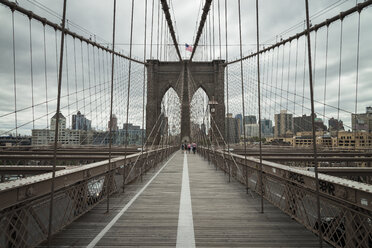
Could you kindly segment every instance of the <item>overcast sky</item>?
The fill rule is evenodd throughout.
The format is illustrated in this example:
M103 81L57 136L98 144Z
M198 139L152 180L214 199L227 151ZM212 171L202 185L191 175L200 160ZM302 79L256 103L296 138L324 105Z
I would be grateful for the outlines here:
M15 12L14 17L15 23L17 118L17 125L21 133L29 133L30 128L45 128L55 108L57 74L55 34L54 30L46 27L46 56L44 52L43 27L39 22L32 21L33 79L34 108L32 108L31 88L29 22L28 18ZM358 96L357 101L355 96L357 33L358 14L344 19L341 79L339 77L339 66L340 22L331 25L329 31L328 70L326 104L338 107L338 82L341 81L341 93L340 113L331 107L326 109L326 117L339 117L346 122L350 122L350 113L354 112L355 102L358 102L358 112L364 112L365 107L371 105L372 93L371 87L372 69L371 50L372 34L368 29L372 19L372 7L361 12L361 25ZM102 129L107 128L109 89L109 67L110 59L101 51L69 37L67 41L67 64L64 68L63 95L70 95L62 100L63 113L71 122L71 115L84 106L84 112L93 122L93 126ZM276 80L277 49L263 56L263 79L264 109L265 117L273 119L273 114L285 106L296 115L309 112L300 110L302 98L295 98L293 94L302 95L304 44L300 38L297 70L294 64L296 47L294 42L284 48L285 66L281 69L283 50L279 49L278 79ZM282 0L284 1L265 0L259 2L261 47L266 46L303 30L304 13L304 1ZM111 46L113 1L69 1L67 7L68 29L107 46ZM1 89L0 98L0 133L15 129L14 100L13 55L12 40L12 17L10 9L0 4L0 83ZM169 5L182 56L188 58L191 54L185 50L185 44L193 44L204 0L173 0ZM215 23L215 41L205 46L204 35L197 51L196 59L212 60L206 53L214 43L212 53L215 59L220 58L219 43L219 31L222 37L222 59L226 59L225 48L225 0L216 0L205 30L213 34L210 23ZM151 42L152 0L147 0L148 12L144 14L145 0L136 0L134 10L133 50L132 57L144 61L144 48L145 16L147 16L147 45ZM117 0L116 49L129 56L131 0ZM310 5L310 13L313 25L355 6L356 0L311 0ZM251 0L247 1L241 0L243 54L247 55L254 51L256 42L255 1ZM131 93L131 102L133 110L130 114L130 121L141 125L142 112L143 66L132 62ZM114 111L119 117L121 125L125 120L126 93L128 74L128 62L123 60L117 66L114 103ZM323 106L326 27L318 32L315 76L316 86L316 99L323 102L317 105L317 112L323 112ZM55 23L60 23L62 0L18 0L19 5L40 15ZM238 0L228 0L228 37L229 61L239 57ZM165 34L165 26L161 24L162 14L158 25L158 0L154 0L154 27L152 41L152 58L164 58L164 51L168 51L168 59L176 61L174 50L165 50L168 43L162 34L158 39L158 26ZM230 112L236 114L241 112L240 63L229 66L230 90ZM246 114L256 114L255 78L253 69L254 61L245 61L244 65L247 100ZM281 74L285 75L283 88L289 89L289 96L296 103L283 101L280 106L280 96L277 96L277 104L271 102L275 95L282 93L283 99L287 92L272 92L272 81L281 83ZM297 71L298 89L294 91L295 70ZM57 54L59 54L60 33L57 32ZM147 46L146 60L150 58L150 46ZM44 69L44 54L46 57L47 74ZM292 63L288 62L289 50ZM220 2L220 16L218 12L218 2ZM308 98L308 89L303 92ZM305 108L310 107L305 99ZM48 84L44 83L46 74ZM164 46L157 46L158 41ZM218 24L220 18L221 30ZM313 35L313 50L315 44ZM75 76L75 63L77 68Z

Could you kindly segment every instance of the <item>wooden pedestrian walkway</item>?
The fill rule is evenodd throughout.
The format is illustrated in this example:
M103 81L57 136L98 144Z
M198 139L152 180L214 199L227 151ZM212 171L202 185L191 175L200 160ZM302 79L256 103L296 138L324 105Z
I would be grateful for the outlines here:
M246 195L244 186L233 180L230 184L226 175L220 171L216 171L214 166L210 164L201 157L193 154L185 154L180 151L171 156L167 162L145 176L143 182L137 182L128 186L125 193L117 193L110 201L111 209L110 214L105 214L107 203L103 202L52 238L52 247L177 247L314 247L318 247L318 240L316 236L268 202L265 202L265 214L260 213L260 200L258 196Z

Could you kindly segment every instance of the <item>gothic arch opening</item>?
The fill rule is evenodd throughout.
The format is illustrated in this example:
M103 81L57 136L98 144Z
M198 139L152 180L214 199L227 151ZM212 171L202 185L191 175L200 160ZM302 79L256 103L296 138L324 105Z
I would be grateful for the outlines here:
M168 139L167 141L173 144L178 144L179 142L181 130L181 104L180 99L177 94L175 90L170 86L164 94L161 103L161 121L162 123L160 129L160 142L165 141L163 140Z
M190 102L190 107L191 135L191 139L196 142L206 138L205 137L205 133L207 135L210 124L210 119L209 110L208 106L209 98L205 91L202 87L199 87L194 94Z

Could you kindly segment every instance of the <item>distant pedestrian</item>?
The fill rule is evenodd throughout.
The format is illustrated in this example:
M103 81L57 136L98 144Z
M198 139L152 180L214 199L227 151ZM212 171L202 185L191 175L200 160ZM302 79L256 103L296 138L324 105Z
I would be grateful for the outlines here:
M187 146L188 153L190 153L191 148L191 144L189 143Z
M184 150L184 144L181 145L182 150Z
M192 143L192 149L194 155L196 152L196 143Z

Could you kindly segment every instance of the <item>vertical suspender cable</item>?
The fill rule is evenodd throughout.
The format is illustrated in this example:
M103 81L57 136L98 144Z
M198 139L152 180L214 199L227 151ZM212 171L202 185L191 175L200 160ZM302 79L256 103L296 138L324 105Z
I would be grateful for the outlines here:
M12 37L13 55L13 76L14 94L14 107L15 121L16 139L18 136L18 132L17 115L17 90L16 71L16 63L15 38L15 34L14 15L14 9L12 9Z
M325 68L324 85L324 89L323 112L323 119L325 123L325 121L326 116L325 115L326 101L327 83L328 65L328 54L329 36L329 25L327 25L326 40L326 44L325 61Z
M160 22L159 24L160 18L160 0L158 0L158 6L157 13L158 11L157 15L158 13L157 24L157 59L159 59L159 30Z
M212 2L212 34L213 38L212 42L214 43L212 43L213 47L213 59L215 59L215 24L214 19L215 21L214 16L214 2Z
M110 174L111 169L112 147L112 133L113 119L112 121L113 115L113 105L114 77L114 60L115 56L112 52L111 69L111 82L110 103L110 109L109 130L109 161L106 179L107 180L106 185L107 203L107 207L106 211L109 212L110 182L111 172ZM113 20L112 45L112 49L114 53L115 50L115 38L116 18L116 0L114 0L113 13Z
M101 70L100 53L100 48L98 48L97 50L97 54L98 72L98 78L99 94L97 104L99 104L99 107L97 109L100 115L100 123L104 124L102 116L102 91L101 84L102 86L101 75ZM100 127L98 121L97 122L97 129L98 131ZM97 118L98 120L98 115Z
M58 83L58 72L59 74L58 69L58 47L57 34L57 30L56 28L54 29L55 33L55 46L56 62L56 77Z
M262 131L261 118L261 107L260 78L260 63L259 42L259 21L258 4L258 0L256 0L256 22L257 42L257 67L258 97L258 102L259 122L259 143L260 163L260 178L261 198L261 213L265 212L264 211L264 205L263 196L264 192L263 187L264 187L263 182L262 160L262 139L261 135Z
M339 137L340 121L339 117L340 109L340 105L341 87L341 83L342 65L342 51L343 41L342 43L343 35L343 19L341 19L341 24L340 41L339 58L339 62L338 81L338 97L337 116L337 138L336 136L337 145L338 147L339 142L338 142L339 140L338 135Z
M87 47L87 59L88 63L87 61L88 71L88 79L89 95L89 105L90 109L89 111L92 115L92 100L91 87L92 89L91 84L91 70L90 66L91 68L90 61L90 54L89 43L86 43ZM85 112L84 114L86 114Z
M150 45L150 59L154 59L152 58L152 54L153 38L153 30L154 14L154 0L152 0L152 13L151 26L151 30Z
M85 112L86 105L85 98L85 79L84 75L85 73L84 66L84 62L83 49L82 40L80 40L81 57L82 80L83 94L83 113L85 114L86 110Z
M220 59L222 59L222 52L221 37L221 20L220 5L220 0L218 0L218 15L219 31L219 43ZM227 57L226 60L227 62ZM227 39L225 40L227 41ZM227 42L225 43L227 44Z
M95 107L96 111L95 110L96 114L96 127L98 130L98 105L97 107L98 102L97 98L98 98L97 90L97 86L96 69L96 56L94 52L95 47L93 45L93 71L94 81L95 97L95 101L96 109ZM98 54L99 48L97 48L97 56ZM91 113L92 115L94 114L92 113Z
M316 30L315 29L314 45L314 54L313 69L313 73L314 85L315 87L316 77L316 63L317 47L317 35L318 31Z
M287 92L286 92L287 94L286 99L287 101L286 106L286 110L288 110L289 98L289 90L290 76L291 60L291 49L292 43L290 40L289 45L288 65L288 69L287 86Z
M44 72L45 90L46 114L46 119L47 129L49 129L49 118L48 101L48 86L47 69L47 61L46 56L47 58L46 51L46 40L45 27L45 23L43 23L43 41L44 59Z
M280 104L279 106L280 110L283 109L282 101L283 99L282 100L283 94L282 96L283 92L283 88L284 72L284 67L285 55L284 57L285 51L285 44L283 44L282 58L282 62L281 67L282 65L281 78L280 95Z
M322 227L320 208L319 182L318 173L318 167L317 148L316 144L315 123L315 119L314 98L313 85L311 55L311 47L310 30L309 9L308 0L305 0L306 6L306 13L307 35L307 45L308 55L309 77L311 104L311 110L312 128L313 150L314 160L314 165L316 184L316 188L317 210L317 214L319 242L320 247L322 247L322 230L321 225Z
M142 105L142 132L141 143L142 149L141 153L143 157L143 155L145 143L144 142L144 129L145 111L145 102L146 78L146 66L144 66L143 71L143 80ZM145 0L145 21L144 40L144 61L146 61L146 51L147 33L147 6L148 0Z
M50 204L49 215L48 238L48 244L50 245L53 229L52 230L53 216L53 204L54 198L55 178L57 155L58 136L59 130L60 108L61 92L62 76L64 47L65 29L66 8L66 4L67 0L64 0L63 9L62 24L61 36L60 53L59 64L58 83L57 104L56 115L56 119L54 135L54 140L53 163L53 169L52 174L51 193Z
M142 142L141 140L142 148L142 152L141 152L143 155L143 150L145 146L144 139L145 139L144 135L145 121L145 100L146 82L146 66L144 66L143 69L143 76L142 95ZM147 0L145 0L145 29L144 38L143 57L143 61L146 61L146 45L147 39L146 41L147 31Z
M298 55L299 41L297 37L296 42L296 47L295 64L295 75L294 84L295 84L294 88L294 92L293 109L293 113L297 113L295 111L296 105L297 89L297 83L298 67Z
M354 130L354 136L355 144L354 146L356 150L356 135L357 125L356 127L357 121L357 117L358 91L359 72L359 66L360 48L360 10L358 13L358 23L357 42L357 46L356 71L356 75L355 94L355 105L354 122L354 126L352 126L352 130ZM370 129L369 131L371 131Z
M160 24L161 22L160 26L161 24L160 37L160 42L159 55L158 59L161 60L162 56L163 44L163 27L165 23L163 19L164 19L164 15L162 13L161 16L161 20Z
M74 69L75 85L75 96L76 106L76 110L79 110L78 92L77 79L77 72L76 55L76 50L75 37L74 39L74 44L73 42L74 48Z
M69 83L69 79L68 62L68 43L67 45L68 41L67 38L64 39L66 39L65 45L66 55L66 82L67 96L67 100L68 106L67 104L68 110L68 118L70 118L70 96ZM65 34L65 38L66 37L67 37L67 34ZM70 121L69 123L71 123Z
M239 38L240 58L240 71L241 81L242 101L242 108L243 130L244 150L244 156L245 158L244 163L246 167L247 153L246 135L245 128L245 111L244 83L243 61L242 58L243 58L242 45L242 39L241 20L241 2L242 1L238 0L238 4L239 22ZM248 191L248 181L247 179L247 186L246 184L247 189L247 193ZM246 176L248 175L247 173Z
M228 28L227 9L227 0L225 0L225 45L226 61L228 61ZM227 113L229 113L229 85L228 68L228 64L226 67L226 85L227 109ZM230 120L228 117L227 122L227 145L228 153L230 153ZM220 23L220 1L218 1L219 22L219 36L220 56L220 60L221 58L221 42ZM229 177L229 182L230 180L230 175Z
M127 98L126 118L126 124L125 139L126 137L125 144L125 151L127 150L129 139L128 127L129 125L129 113L130 97L130 93L131 73L131 61L129 61L128 76ZM130 40L130 50L129 57L133 56L132 55L132 53L133 27L134 6L134 0L132 0L131 15L131 21ZM125 173L123 173L123 193L125 189ZM124 167L124 172L125 170L126 163L127 157L127 152L125 152Z
M31 86L32 108L32 117L33 129L35 129L35 117L34 100L34 90L33 73L33 57L32 40L32 27L31 18L29 15L29 34L30 44L29 42L30 48L30 70L31 76L30 78L31 82Z

